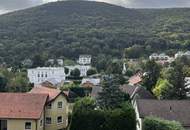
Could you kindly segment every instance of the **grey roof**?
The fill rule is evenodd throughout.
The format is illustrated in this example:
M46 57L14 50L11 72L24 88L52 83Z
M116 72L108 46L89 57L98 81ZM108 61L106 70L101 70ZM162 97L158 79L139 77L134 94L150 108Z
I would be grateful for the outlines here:
M53 78L48 78L50 79L45 80L53 84L54 85L56 85L60 83L57 79Z
M190 126L190 101L186 100L156 100L141 99L137 100L137 105L140 117L141 118L143 118L149 116L153 116L168 120L174 121L178 121L184 126Z
M128 85L124 85L119 88L124 92L129 94L132 100L134 98L143 99L155 99L155 97L147 90L145 88L141 86L134 86Z

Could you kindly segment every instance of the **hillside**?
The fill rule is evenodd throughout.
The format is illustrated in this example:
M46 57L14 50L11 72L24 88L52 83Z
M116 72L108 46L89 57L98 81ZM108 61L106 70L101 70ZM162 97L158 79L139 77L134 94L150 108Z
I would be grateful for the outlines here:
M124 49L136 45L140 45L141 52L138 53L142 55L141 56L149 54L155 51L161 51L174 52L178 49L186 49L190 48L190 9L155 9L157 10L149 9L128 9L121 7L104 3L81 1L67 1L63 2L55 2L32 8L11 13L0 16L0 62L4 61L10 64L14 65L27 58L32 58L38 54L42 55L44 59L51 58L75 58L80 54L87 53L99 58L103 55L114 57L121 57Z

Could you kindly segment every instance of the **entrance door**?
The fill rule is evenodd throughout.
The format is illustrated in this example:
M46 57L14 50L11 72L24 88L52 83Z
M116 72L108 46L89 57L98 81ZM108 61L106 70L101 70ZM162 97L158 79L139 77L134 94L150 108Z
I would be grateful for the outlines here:
M7 130L7 120L0 120L0 130Z

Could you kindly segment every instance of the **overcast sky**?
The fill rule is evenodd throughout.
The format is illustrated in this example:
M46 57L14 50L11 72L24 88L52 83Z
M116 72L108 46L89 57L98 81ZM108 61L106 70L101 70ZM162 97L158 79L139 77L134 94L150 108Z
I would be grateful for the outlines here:
M96 1L100 1L119 5L130 8L163 8L180 7L190 7L190 0L93 0ZM2 14L10 11L17 10L30 7L35 6L49 2L55 1L57 0L0 0L0 14Z

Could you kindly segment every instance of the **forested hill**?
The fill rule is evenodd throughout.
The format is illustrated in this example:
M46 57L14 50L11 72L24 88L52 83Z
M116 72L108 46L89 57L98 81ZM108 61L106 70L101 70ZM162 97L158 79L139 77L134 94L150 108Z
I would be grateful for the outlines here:
M80 54L91 54L96 57L103 58L103 55L115 57L121 57L124 48L132 47L133 51L138 51L138 55L135 55L136 57L146 55L156 51L161 51L174 52L178 49L186 49L190 48L190 9L158 9L154 10L150 9L128 9L121 7L104 3L83 1L64 1L60 2L55 2L32 8L7 14L0 16L0 62L4 61L10 64L17 64L21 61L28 58L32 58L36 55L40 54L44 59L51 58L76 58Z

